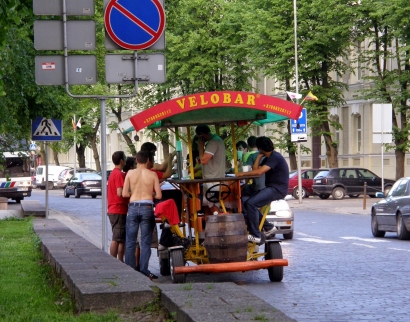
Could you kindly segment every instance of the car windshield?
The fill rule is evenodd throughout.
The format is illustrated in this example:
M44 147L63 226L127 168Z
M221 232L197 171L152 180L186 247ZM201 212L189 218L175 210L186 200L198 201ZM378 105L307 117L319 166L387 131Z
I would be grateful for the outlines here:
M297 170L291 170L293 171L289 172L289 178L291 178L295 176L296 174L297 176Z
M320 171L315 177L315 178L326 177L328 175L329 171L330 170L325 170L327 171Z
M78 175L79 180L101 180L101 176L95 173L82 173Z

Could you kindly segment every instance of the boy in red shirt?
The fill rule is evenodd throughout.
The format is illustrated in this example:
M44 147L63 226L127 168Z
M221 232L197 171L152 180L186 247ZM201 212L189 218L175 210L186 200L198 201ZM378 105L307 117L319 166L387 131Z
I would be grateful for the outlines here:
M115 166L109 177L107 189L108 209L107 213L112 227L112 239L110 247L110 255L116 258L123 262L125 253L126 220L128 208L128 198L122 198L122 192L124 184L124 174L121 172L126 162L126 157L124 151L115 151L112 156L112 160Z

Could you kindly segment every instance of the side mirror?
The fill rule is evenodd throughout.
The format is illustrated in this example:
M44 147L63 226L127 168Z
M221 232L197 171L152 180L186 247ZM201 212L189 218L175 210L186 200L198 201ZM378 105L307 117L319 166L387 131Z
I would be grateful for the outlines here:
M384 198L385 197L383 192L376 192L375 196L377 197L375 198Z

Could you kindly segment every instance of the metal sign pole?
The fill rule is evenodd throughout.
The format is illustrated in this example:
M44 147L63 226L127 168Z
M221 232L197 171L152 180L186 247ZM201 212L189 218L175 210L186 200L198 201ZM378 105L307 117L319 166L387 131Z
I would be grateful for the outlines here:
M45 176L46 180L45 185L46 185L45 196L45 202L46 214L46 218L50 217L49 216L49 210L48 193L48 171L48 143L46 140L45 145L45 152L46 172Z
M107 171L106 148L106 115L105 111L106 106L104 97L100 101L101 132L101 155L102 165L101 169L102 173L102 250L108 252L107 243L107 229L106 225L107 211Z
M76 174L76 117L74 113L74 126L73 124L74 130L74 159L73 161L74 165L73 170L74 168L73 172L73 176L77 175Z

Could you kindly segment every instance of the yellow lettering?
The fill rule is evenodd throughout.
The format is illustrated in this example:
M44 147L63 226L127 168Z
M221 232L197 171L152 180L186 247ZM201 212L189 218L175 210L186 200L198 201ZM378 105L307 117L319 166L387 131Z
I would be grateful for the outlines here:
M196 97L194 96L192 97L190 97L188 98L190 103L190 107L194 107L197 106Z
M200 95L200 105L207 105L208 103L209 102L204 100L204 95Z
M243 100L241 94L238 94L236 98L234 103L237 104L243 104Z
M228 93L224 93L223 95L224 99L223 97L223 103L226 104L232 103L231 102L231 95Z
M177 101L178 105L182 108L180 109L184 109L185 102L185 98L182 98L182 100L178 99Z
M251 105L255 106L255 96L253 95L248 95L248 98L247 105Z
M213 104L217 104L219 101L219 95L217 94L212 94L211 97L211 101Z

